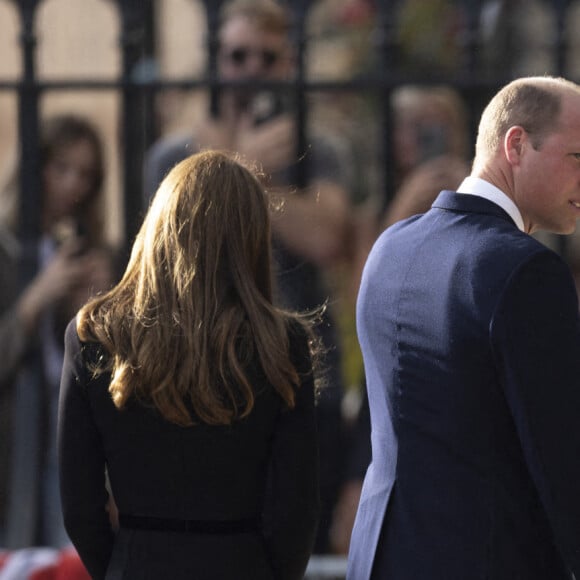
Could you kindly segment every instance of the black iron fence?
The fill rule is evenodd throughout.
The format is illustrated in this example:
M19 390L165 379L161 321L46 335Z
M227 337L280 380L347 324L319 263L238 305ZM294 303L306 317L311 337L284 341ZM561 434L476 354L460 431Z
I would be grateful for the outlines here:
M536 0L536 4L549 13L543 39L521 36L522 20L528 17L529 1L449 0L439 14L443 20L423 22L416 17L417 35L447 37L452 62L435 62L413 50L413 18L409 19L408 6L415 4L416 14L429 18L433 7L443 3L415 0L368 0L367 5L373 12L373 26L369 34L370 66L351 78L332 81L311 79L306 75L310 37L307 30L308 16L319 2L315 0L287 0L295 16L294 40L298 54L296 75L289 85L296 96L296 109L299 143L304 143L309 110L307 96L310 92L335 91L375 94L384 106L376 109L376 122L381 128L381 142L376 154L381 157L379 167L389 167L391 156L391 112L386 104L393 89L404 83L448 83L460 91L469 107L472 130L483 105L497 88L516 74L518 56L540 43L540 49L549 55L550 70L537 70L536 73L567 74L571 43L570 14L577 3L569 0ZM202 76L177 81L142 78L135 74L136 69L144 60L156 58L156 12L163 0L101 0L115 5L120 23L119 51L122 64L120 77L106 81L86 78L81 81L68 79L40 81L37 74L37 45L35 18L44 0L11 0L16 6L20 19L21 78L11 81L0 79L0 90L18 94L18 125L20 156L21 211L20 234L25 246L34 246L39 229L38 199L38 164L39 102L42 95L62 91L117 90L122 102L119 132L122 174L122 196L124 238L128 244L138 228L142 201L142 168L145 149L156 136L152 112L154 95L164 90L208 88L214 97L222 86L215 73L217 44L215 32L222 0L204 0L208 30L206 37L207 68ZM391 191L390 172L384 171L381 177L386 202ZM486 19L495 18L492 32L485 35ZM400 31L405 27L411 34L404 37ZM450 19L456 24L450 30Z

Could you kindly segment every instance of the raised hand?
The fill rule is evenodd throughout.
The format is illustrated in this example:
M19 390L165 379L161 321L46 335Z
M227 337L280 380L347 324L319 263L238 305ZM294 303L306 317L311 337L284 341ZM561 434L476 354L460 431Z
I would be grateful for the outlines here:
M239 122L234 148L244 157L250 161L257 162L264 172L270 175L287 168L296 161L296 133L295 122L292 116L288 114L282 114L266 122L256 125L250 115L243 115Z
M51 261L41 270L24 291L17 305L17 309L27 331L32 331L40 316L45 310L67 296L75 287L79 286L89 273L90 267L87 256L78 255L81 245L77 240L71 240L64 243L59 249Z

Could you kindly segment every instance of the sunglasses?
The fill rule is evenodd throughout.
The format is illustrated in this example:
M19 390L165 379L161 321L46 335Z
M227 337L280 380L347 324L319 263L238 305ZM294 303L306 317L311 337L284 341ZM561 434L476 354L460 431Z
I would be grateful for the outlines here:
M238 67L244 66L252 55L260 57L262 65L266 70L274 66L280 57L280 53L276 51L267 49L255 50L243 47L239 47L230 50L227 54L227 56L234 65Z

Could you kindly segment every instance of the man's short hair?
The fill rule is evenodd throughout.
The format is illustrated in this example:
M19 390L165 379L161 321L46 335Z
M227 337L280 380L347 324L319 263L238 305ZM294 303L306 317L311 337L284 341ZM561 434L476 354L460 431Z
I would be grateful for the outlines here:
M288 9L280 3L273 0L231 0L225 4L221 11L220 22L221 26L236 17L244 17L253 21L259 29L266 31L283 35L289 34L291 26L291 15Z
M507 131L513 126L521 126L530 135L533 147L539 149L547 135L558 129L558 119L560 114L562 97L565 92L572 90L580 94L580 87L564 78L547 77L526 77L514 80L501 89L491 100L483 112L479 126L476 148L476 157L484 157L497 151L500 146Z

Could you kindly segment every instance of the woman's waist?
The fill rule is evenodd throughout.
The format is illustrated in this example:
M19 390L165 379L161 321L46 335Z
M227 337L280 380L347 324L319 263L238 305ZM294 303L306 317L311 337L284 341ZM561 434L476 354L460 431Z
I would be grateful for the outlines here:
M257 516L251 515L244 517L232 519L189 519L175 518L119 513L119 524L121 528L155 531L167 531L179 533L224 534L255 533L261 531L261 519Z

